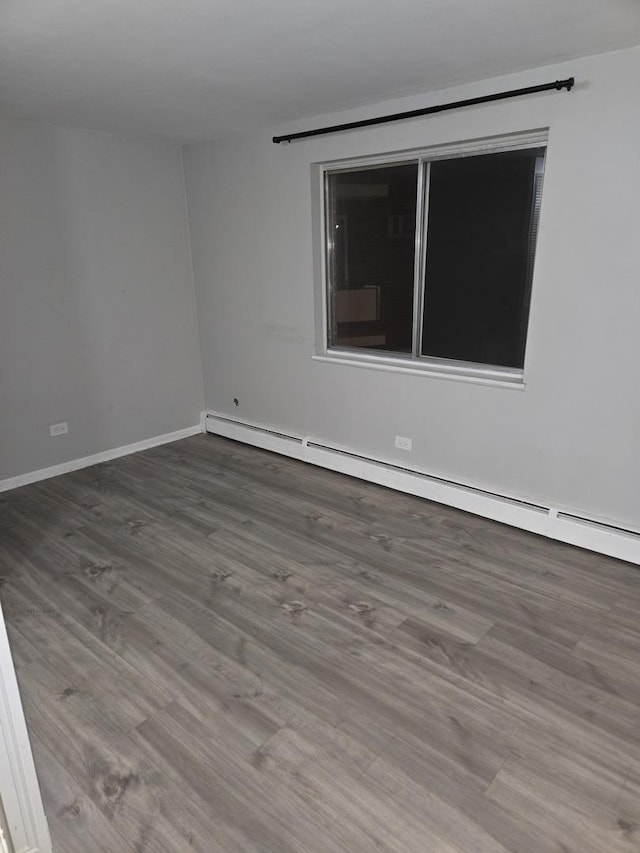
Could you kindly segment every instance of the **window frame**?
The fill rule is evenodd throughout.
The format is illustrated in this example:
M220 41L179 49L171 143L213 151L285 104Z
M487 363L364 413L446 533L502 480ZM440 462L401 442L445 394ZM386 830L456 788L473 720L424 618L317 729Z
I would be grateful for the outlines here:
M317 320L317 337L315 360L408 373L523 388L527 354L526 344L524 368L514 368L421 355L426 263L428 250L425 223L428 219L430 162L540 147L545 147L545 163L535 195L531 229L535 239L531 277L527 337L531 326L531 307L536 254L538 247L541 199L548 148L548 128L395 152L323 162L315 165L319 186L320 254L320 316ZM337 291L331 286L330 273L333 261L333 248L330 229L329 176L333 174L417 162L418 170L416 201L416 227L414 243L414 291L411 353L397 353L373 349L330 345L330 324L336 316L331 303Z

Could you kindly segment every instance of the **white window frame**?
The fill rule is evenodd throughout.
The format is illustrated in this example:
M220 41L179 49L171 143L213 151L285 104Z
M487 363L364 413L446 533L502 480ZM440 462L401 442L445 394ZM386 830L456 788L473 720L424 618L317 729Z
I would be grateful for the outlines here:
M427 252L426 241L423 237L428 164L438 160L548 146L548 128L531 131L409 150L326 162L314 164L315 197L317 202L315 212L319 221L314 236L320 231L319 245L316 254L316 350L313 358L318 361L480 383L521 389L525 387L525 368L515 368L496 366L425 356L420 353L423 316L424 276ZM331 249L329 239L327 200L328 175L343 171L347 172L387 165L413 163L419 165L416 216L413 328L414 352L405 354L377 351L329 345L330 300L329 259ZM536 239L540 229L536 221Z

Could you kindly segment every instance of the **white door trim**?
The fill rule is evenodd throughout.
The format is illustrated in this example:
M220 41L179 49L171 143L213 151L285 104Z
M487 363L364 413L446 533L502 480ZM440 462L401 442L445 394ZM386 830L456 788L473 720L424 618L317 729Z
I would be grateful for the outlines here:
M0 793L13 847L16 853L51 853L52 847L34 763L3 615L0 606Z

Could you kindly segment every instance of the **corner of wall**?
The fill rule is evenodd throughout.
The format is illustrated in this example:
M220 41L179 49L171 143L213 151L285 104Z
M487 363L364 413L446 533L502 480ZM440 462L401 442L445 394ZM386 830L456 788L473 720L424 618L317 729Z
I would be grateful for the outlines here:
M184 154L184 144L180 146L180 155L182 174L186 223L190 269L191 273L193 308L193 313L200 369L201 404L203 408L206 404L205 396L204 375L204 364L203 360L197 295L195 273L193 259L193 250L192 229L187 184ZM204 433L204 423L203 416L201 413L201 420L202 430Z

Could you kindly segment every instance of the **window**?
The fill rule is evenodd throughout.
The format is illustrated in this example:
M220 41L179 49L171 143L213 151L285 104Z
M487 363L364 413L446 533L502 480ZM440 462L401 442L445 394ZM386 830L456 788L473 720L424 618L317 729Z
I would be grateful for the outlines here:
M521 379L524 362L534 257L545 155L544 138L538 135L527 140L493 143L489 147L416 155L400 161L348 164L325 169L325 231L327 254L327 349L331 352L382 360L401 359L419 367L456 372L493 373L509 378Z

